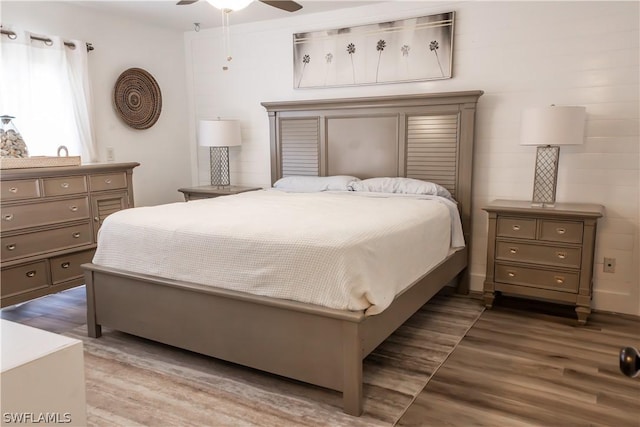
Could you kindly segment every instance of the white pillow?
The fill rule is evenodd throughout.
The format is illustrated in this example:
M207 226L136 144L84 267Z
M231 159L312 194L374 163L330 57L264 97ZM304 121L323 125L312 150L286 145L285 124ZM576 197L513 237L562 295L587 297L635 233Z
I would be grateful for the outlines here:
M338 175L336 176L328 176L324 177L312 176L290 176L282 178L275 182L273 187L281 190L293 192L310 192L333 191L349 191L349 184L360 179L352 176Z
M454 201L453 197L447 189L440 185L435 183L410 178L398 177L382 177L380 178L372 178L353 182L348 186L353 191L376 192L410 194L427 195L434 195L444 197Z

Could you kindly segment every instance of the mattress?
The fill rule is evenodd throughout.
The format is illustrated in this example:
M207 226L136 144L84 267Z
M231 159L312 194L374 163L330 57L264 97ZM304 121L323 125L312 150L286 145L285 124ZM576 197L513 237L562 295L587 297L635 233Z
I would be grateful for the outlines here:
M455 203L437 196L416 196L347 192L291 193L271 189L209 199L122 210L108 216L99 231L98 244L93 263L100 266L271 297L291 300L344 310L365 310L366 315L378 314L390 305L395 296L445 259L452 251L464 246L460 221Z

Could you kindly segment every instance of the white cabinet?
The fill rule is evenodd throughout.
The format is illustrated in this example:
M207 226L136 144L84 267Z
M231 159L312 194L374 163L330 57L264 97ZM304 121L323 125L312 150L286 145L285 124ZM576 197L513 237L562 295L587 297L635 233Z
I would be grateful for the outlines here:
M33 425L37 426L58 424L73 426L87 426L83 350L81 341L31 327L0 319L1 358L0 362L1 372L0 377L1 391L2 425L16 424L23 426Z

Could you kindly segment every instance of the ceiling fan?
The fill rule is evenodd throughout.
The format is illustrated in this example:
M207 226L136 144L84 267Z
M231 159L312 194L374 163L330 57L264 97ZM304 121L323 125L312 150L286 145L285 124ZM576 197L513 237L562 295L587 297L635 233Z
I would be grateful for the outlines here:
M229 63L232 59L230 52L230 46L229 15L233 12L242 9L250 4L255 0L205 0L210 4L221 11L222 17L223 44L226 52L226 59ZM266 4L288 12L294 12L301 9L303 7L294 1L286 0L276 0L272 1L262 0L257 0ZM197 2L199 0L179 0L176 5L189 5ZM222 66L223 70L228 70L228 66ZM197 29L198 24L195 24Z
M245 7L254 0L242 0L238 1L228 0L206 0L211 4L218 9L234 11ZM274 1L264 0L257 0L259 1L273 7L289 12L294 12L302 8L302 6L294 1L286 0L278 0ZM176 5L189 5L197 2L199 0L180 0Z

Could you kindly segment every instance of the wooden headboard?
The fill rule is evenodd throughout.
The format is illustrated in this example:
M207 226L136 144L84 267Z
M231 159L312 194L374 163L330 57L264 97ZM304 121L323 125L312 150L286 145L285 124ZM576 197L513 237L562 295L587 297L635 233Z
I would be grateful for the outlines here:
M295 175L327 176L332 175L352 175L361 178L380 176L397 176L414 178L437 183L447 188L459 203L465 237L470 242L472 171L475 114L477 101L484 91L464 91L443 93L374 97L277 102L262 102L269 114L271 150L271 174L272 184L281 177Z

